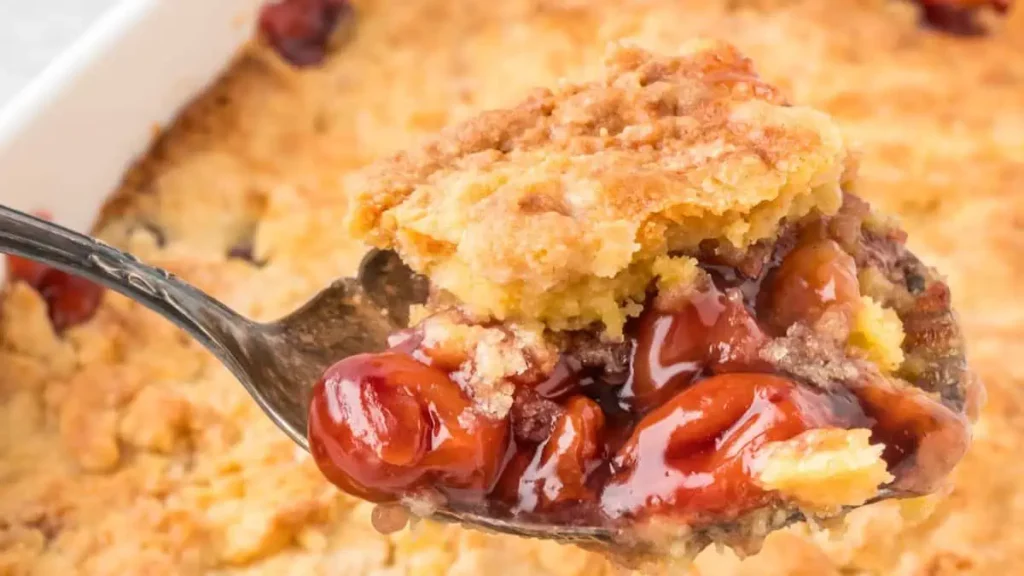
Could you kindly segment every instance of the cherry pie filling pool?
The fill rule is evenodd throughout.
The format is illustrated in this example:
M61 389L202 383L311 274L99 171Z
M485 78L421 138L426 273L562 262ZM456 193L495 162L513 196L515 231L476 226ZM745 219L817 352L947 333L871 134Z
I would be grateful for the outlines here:
M893 384L893 379L871 370L831 382L814 381L781 367L762 352L767 343L794 334L794 327L805 327L827 340L838 326L849 326L862 300L857 268L884 250L902 250L903 235L894 232L854 258L843 246L864 241L862 202L849 196L843 213L833 218L813 217L790 226L773 245L755 247L738 256L713 248L696 253L704 280L677 293L650 294L642 314L627 324L625 342L598 344L608 361L597 364L576 345L566 346L553 372L516 378L513 408L501 419L478 412L457 371L462 360L428 346L416 326L404 332L387 352L351 356L330 367L315 387L310 405L309 434L312 454L325 476L346 492L380 504L428 495L450 509L563 525L603 526L661 516L694 525L726 522L778 501L780 496L761 487L752 475L754 457L764 444L791 439L807 430L869 428L872 443L880 443L894 486L911 493L929 491L966 450L968 431L956 401ZM935 294L949 294L937 279L925 288L920 277L904 274L916 301L935 303ZM916 341L909 322L904 348ZM584 334L592 352L598 337ZM936 345L935 328L924 329Z

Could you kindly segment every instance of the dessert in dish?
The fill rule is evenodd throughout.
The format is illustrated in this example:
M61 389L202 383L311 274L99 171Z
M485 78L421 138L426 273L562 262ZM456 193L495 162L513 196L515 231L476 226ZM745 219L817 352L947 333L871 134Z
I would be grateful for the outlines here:
M696 552L712 540L755 548L766 531L804 515L829 516L887 494L924 495L938 487L966 451L970 439L964 409L969 379L947 285L905 248L906 234L851 193L855 167L837 127L825 114L794 105L756 75L752 62L724 43L696 41L670 57L620 45L609 52L601 79L542 90L510 109L485 112L351 178L350 218L356 235L397 253L430 280L433 292L416 325L392 337L388 351L345 358L329 369L313 392L309 422L310 450L328 479L352 494L377 502L405 502L552 524L607 528L623 543L655 546L652 526L670 535L664 547Z
M938 497L887 501L858 508L835 524L799 524L770 534L761 552L743 559L728 548L708 547L686 574L702 576L979 575L1021 572L1024 558L1020 416L1024 381L1013 360L1023 353L1022 308L1019 302L1023 167L1020 154L1024 132L1024 19L1018 6L1003 20L991 19L986 35L965 39L921 26L918 6L910 2L789 0L709 1L409 0L400 4L356 0L345 24L350 29L318 64L298 69L261 41L253 43L212 87L191 103L126 176L93 229L103 239L193 282L247 316L270 321L291 311L336 277L353 274L366 249L342 226L349 209L337 176L411 147L447 124L522 101L534 87L593 80L607 43L624 38L656 53L675 54L685 38L725 38L753 57L763 78L797 103L827 112L861 153L854 192L879 209L898 214L913 251L945 272L971 357L989 393L967 454ZM105 294L89 321L54 332L45 300L22 281L6 286L0 309L0 571L17 574L468 575L500 570L509 575L600 576L618 574L602 555L553 542L492 535L426 520L384 536L371 523L373 505L333 488L313 463L269 422L225 369L166 322L114 294Z

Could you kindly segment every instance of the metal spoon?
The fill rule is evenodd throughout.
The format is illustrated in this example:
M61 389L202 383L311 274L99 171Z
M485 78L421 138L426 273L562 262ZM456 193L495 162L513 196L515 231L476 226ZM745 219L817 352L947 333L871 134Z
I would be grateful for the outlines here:
M427 280L413 273L391 251L371 251L362 262L357 277L337 280L291 314L271 323L258 323L241 316L213 298L164 270L143 264L134 257L78 232L0 205L0 251L42 262L103 285L144 305L178 325L216 356L236 377L272 421L303 449L309 450L307 435L307 406L309 390L329 365L353 354L383 350L388 334L407 325L409 305L426 300ZM440 520L458 522L491 531L579 543L604 544L615 541L616 531L598 527L570 527L497 519L469 511L440 509L434 516Z

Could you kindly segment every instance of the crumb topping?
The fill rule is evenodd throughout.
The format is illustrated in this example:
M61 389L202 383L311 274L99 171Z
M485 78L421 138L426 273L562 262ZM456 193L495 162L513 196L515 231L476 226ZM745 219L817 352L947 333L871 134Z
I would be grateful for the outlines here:
M512 407L515 379L529 379L532 373L546 373L552 370L560 352L540 326L506 324L499 326L485 326L469 323L457 312L449 310L428 317L416 325L421 339L418 343L434 363L451 366L454 379L467 393L471 394L478 408L492 417L504 418Z
M623 307L640 296L653 275L652 262L668 252L695 248L703 240L720 239L740 248L774 235L782 218L803 216L814 207L827 214L838 209L840 184L847 156L839 129L822 113L788 104L780 92L757 76L749 59L727 44L693 41L672 57L657 56L638 48L614 46L607 55L603 79L589 83L563 84L553 90L540 90L516 107L485 113L450 128L418 148L372 166L351 180L353 231L375 245L397 249L405 261L476 312L500 319L515 318L546 321L557 328L579 327L596 320L604 321L613 335L620 331Z
M892 481L893 476L886 471L886 464L882 457L884 446L870 443L871 430L816 429L808 431L789 440L766 444L759 452L754 466L758 469L756 478L764 488L777 491L793 499L806 509L820 513L833 512L845 506L858 506L877 495L881 486Z

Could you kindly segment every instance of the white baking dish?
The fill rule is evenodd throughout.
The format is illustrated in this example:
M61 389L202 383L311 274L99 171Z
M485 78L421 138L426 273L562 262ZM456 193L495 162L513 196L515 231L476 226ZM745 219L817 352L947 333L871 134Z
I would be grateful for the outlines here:
M129 164L143 152L161 127L174 118L176 112L219 74L244 42L251 37L260 0L123 0L95 24L86 34L0 112L0 203L22 210L47 209L60 224L86 230L108 194L114 189Z

